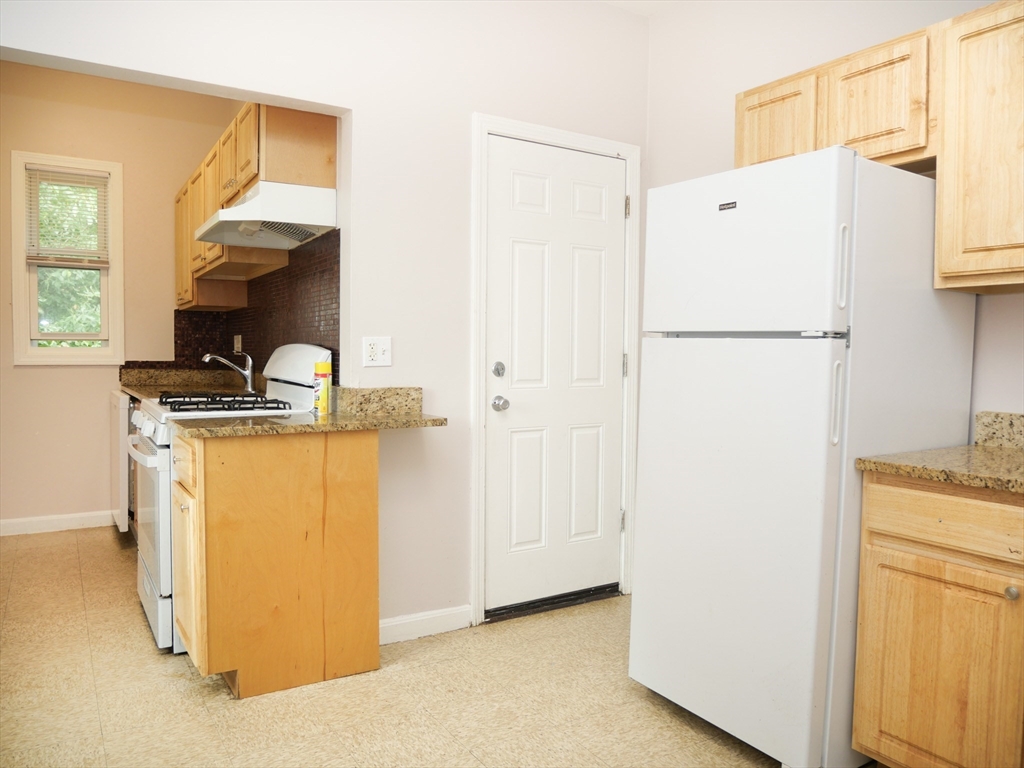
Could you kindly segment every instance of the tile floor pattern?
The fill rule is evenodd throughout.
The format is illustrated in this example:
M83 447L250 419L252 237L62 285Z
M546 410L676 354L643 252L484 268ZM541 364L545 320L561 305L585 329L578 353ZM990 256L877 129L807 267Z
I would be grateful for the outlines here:
M383 647L380 671L238 701L233 699L220 676L202 679L187 658L157 651L135 592L136 552L132 537L107 528L0 538L0 768L19 766L201 767L347 766L587 766L697 767L778 766L776 762L630 680L627 675L629 599L621 597Z

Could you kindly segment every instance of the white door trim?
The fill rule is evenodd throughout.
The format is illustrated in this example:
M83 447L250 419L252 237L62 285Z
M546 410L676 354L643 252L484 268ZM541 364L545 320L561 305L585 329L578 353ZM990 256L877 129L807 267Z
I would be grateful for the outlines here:
M623 390L623 417L622 486L625 521L620 558L620 588L625 594L631 591L632 559L632 517L634 505L636 466L635 456L638 404L637 362L639 357L639 234L640 150L638 146L474 112L472 127L471 259L472 276L470 389L471 393L472 491L474 510L471 516L471 574L470 597L473 625L484 620L485 491L486 341L486 288L487 136L492 134L623 159L626 164L626 189L631 201L631 215L625 222L625 262L624 347L630 364Z

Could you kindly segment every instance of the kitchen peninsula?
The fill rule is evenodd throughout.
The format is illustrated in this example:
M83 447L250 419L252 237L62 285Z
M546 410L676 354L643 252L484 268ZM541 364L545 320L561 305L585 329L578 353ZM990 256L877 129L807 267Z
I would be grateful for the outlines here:
M422 390L406 387L374 389L335 388L335 412L322 416L306 413L276 416L213 418L175 423L171 446L174 624L195 667L204 675L221 673L239 699L379 668L378 527L378 430L446 425L447 419L421 414ZM142 399L189 386L177 373L162 381L141 371L123 371L122 390Z

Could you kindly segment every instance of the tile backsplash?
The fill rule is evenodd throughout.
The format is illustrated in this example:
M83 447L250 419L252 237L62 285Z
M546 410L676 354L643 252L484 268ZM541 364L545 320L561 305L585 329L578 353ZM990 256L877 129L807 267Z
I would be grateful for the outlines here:
M233 336L241 333L243 350L253 358L254 369L261 373L273 349L288 343L310 343L330 349L332 353L334 380L337 384L338 359L340 281L340 232L335 230L290 251L288 266L248 282L248 307L228 312L174 311L175 360L171 361L132 361L125 364L125 368L173 368L202 369L208 367L200 360L209 351L232 360Z

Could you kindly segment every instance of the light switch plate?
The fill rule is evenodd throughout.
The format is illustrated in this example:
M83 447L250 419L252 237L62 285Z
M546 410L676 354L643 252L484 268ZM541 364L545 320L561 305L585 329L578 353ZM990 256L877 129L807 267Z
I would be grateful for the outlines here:
M391 366L391 337L362 337L363 361L363 367Z
M236 353L242 353L242 336L239 334L233 336L233 351Z

